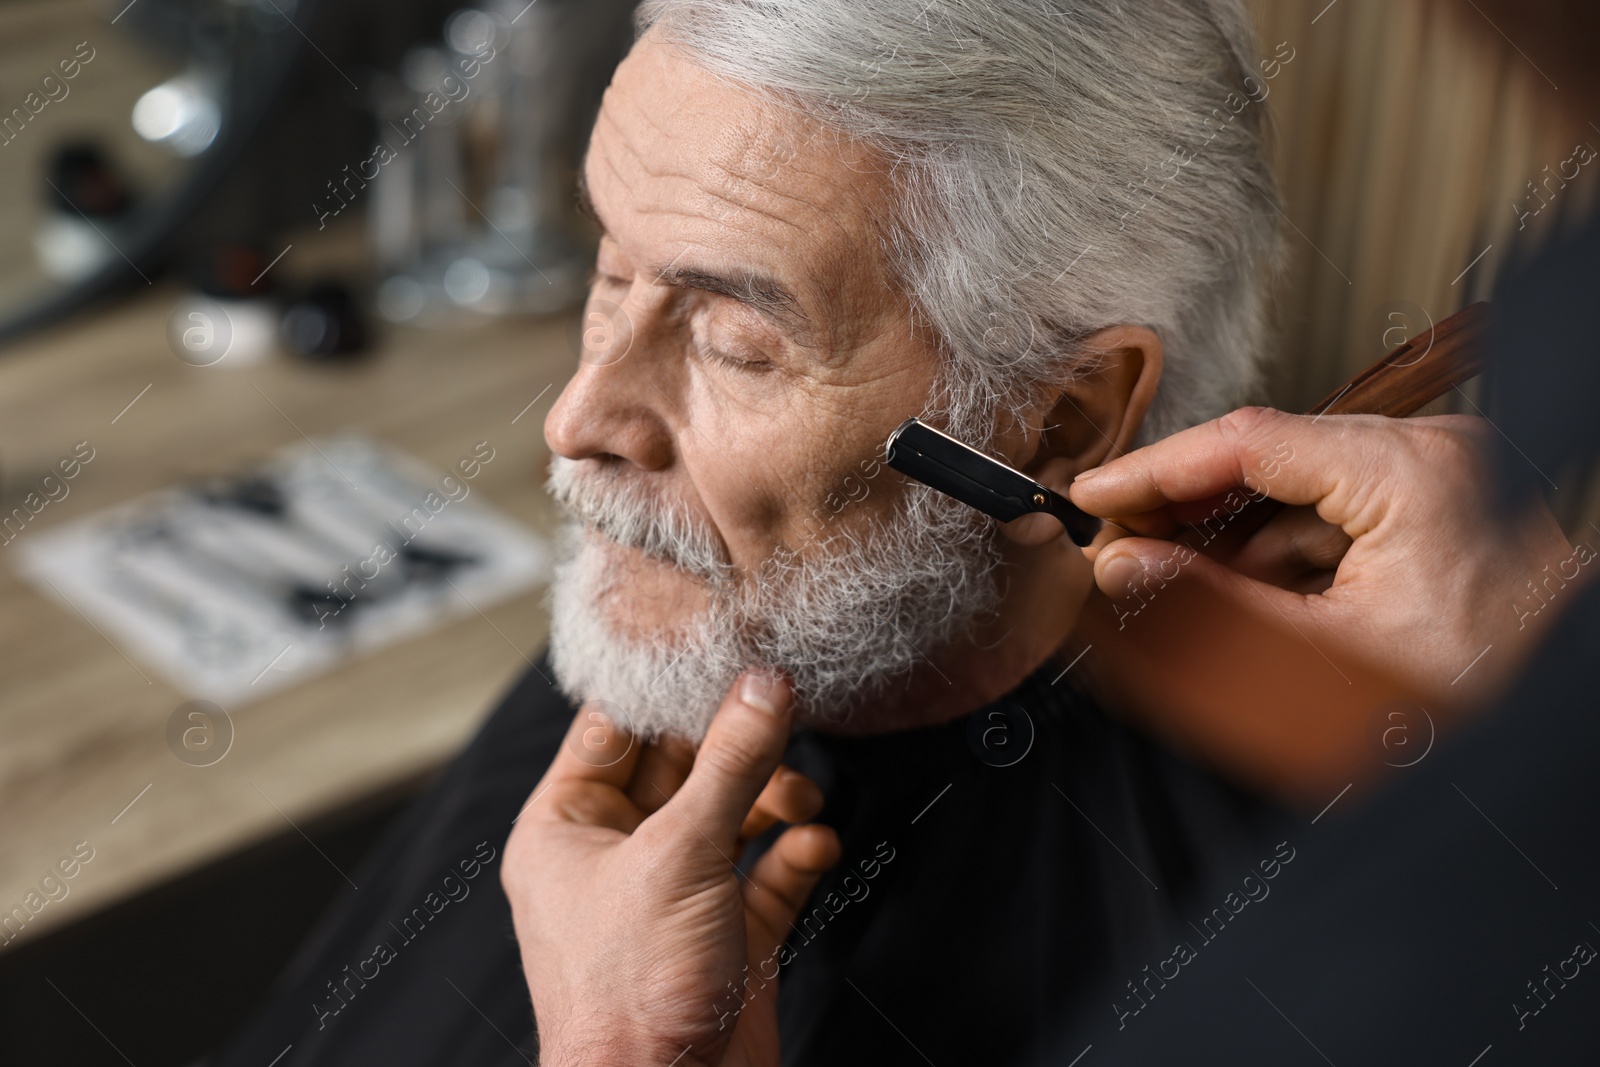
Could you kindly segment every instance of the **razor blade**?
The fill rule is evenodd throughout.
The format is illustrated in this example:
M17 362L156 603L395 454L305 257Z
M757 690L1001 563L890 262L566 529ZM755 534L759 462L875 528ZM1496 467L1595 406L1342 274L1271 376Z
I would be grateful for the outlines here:
M1101 520L1085 512L1064 497L1009 466L929 426L914 417L906 420L890 435L886 443L886 460L892 468L1004 523L1032 513L1047 513L1060 521L1074 545L1087 546L1100 530Z

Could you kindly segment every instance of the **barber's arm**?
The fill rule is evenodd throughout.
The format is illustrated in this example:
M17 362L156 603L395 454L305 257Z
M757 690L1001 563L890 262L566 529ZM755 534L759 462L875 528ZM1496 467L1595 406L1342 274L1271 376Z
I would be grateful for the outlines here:
M1371 743L1372 717L1392 700L1410 701L1440 723L1494 692L1514 672L1561 603L1545 608L1558 585L1585 578L1593 552L1571 546L1546 508L1515 516L1498 514L1481 443L1494 430L1481 420L1455 416L1398 420L1375 416L1299 416L1252 407L1187 430L1082 475L1071 488L1073 502L1131 532L1094 552L1096 582L1106 597L1084 626L1140 716L1211 760L1269 789L1309 798L1370 772L1381 754ZM1209 556L1205 538L1225 526L1245 498L1264 495L1292 506L1223 558Z
M744 878L733 869L745 842L779 821L799 822L819 812L823 798L811 780L778 764L790 733L792 699L785 679L748 673L733 685L698 752L680 741L640 748L608 726L580 711L558 756L534 792L507 844L503 875L539 1032L541 1062L547 1066L659 1064L776 1064L780 1061L775 1006L779 952L793 920L823 872L838 860L839 841L832 829L811 823L786 829ZM590 762L579 753L614 750L624 755ZM585 731L606 730L604 744L585 746Z

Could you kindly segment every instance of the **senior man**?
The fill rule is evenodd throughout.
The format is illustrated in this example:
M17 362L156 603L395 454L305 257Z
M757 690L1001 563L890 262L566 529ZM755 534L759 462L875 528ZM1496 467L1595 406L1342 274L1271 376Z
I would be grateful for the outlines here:
M552 689L541 666L524 678L438 788L391 835L354 893L301 953L267 1012L220 1062L353 1063L522 1063L544 1040L549 1058L704 1062L746 1026L740 1053L768 1059L776 1020L786 1063L990 1062L1026 1045L1128 945L1166 920L1266 807L1121 726L1075 685L1070 638L1094 579L1086 558L1043 521L1004 530L884 468L881 442L906 415L924 414L1064 492L1075 475L1131 447L1232 408L1253 384L1277 233L1261 102L1294 51L1288 43L1259 56L1241 6L1231 0L1046 5L1027 2L650 0L640 10L641 37L606 92L583 170L588 207L603 230L586 324L594 341L546 421L552 491L577 520L553 593ZM541 864L538 842L512 843L507 890L462 878L497 866L515 819L523 827L562 822L600 864L606 887L686 877L680 860L712 861L715 872L671 914L617 914L581 864ZM671 1005L706 1042L691 1054L630 1034L628 1010L592 1013L580 993L608 983L648 1001L687 971L694 993ZM743 766L737 713L694 750L724 699L738 714L792 716L802 728L770 783ZM632 958L598 936L621 921L679 925L687 938L661 958ZM749 907L748 937L694 941L695 918ZM634 863L619 845L653 835L677 859Z

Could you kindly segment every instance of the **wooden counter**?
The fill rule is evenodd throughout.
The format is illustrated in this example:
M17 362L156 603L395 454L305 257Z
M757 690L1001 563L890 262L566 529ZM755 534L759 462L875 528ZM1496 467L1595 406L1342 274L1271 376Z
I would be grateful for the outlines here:
M43 906L9 948L214 859L438 768L469 738L497 698L539 653L549 626L542 592L525 596L346 664L329 674L230 712L237 732L231 751L213 767L183 764L168 748L165 733L169 714L187 698L147 665L128 658L86 620L17 577L17 547L54 526L180 480L235 470L284 446L346 428L392 443L442 471L485 438L498 452L473 485L480 498L536 529L553 530L556 511L543 492L543 418L573 367L565 318L497 322L448 332L388 328L370 359L350 367L314 366L285 355L248 367L191 367L169 351L165 324L180 292L158 285L130 301L0 352L0 464L7 512L78 442L88 440L97 452L60 501L49 504L0 554L0 910L10 912L79 841L94 855L68 883L68 896Z

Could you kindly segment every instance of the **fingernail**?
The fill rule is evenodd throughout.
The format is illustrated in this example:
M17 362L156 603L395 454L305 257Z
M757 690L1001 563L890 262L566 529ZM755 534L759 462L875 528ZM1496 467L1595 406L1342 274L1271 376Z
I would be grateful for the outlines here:
M1121 555L1106 563L1103 573L1102 588L1108 589L1115 595L1127 595L1131 593L1133 584L1142 576L1143 568L1137 558L1131 555Z
M788 688L773 675L761 672L748 672L742 678L740 690L740 699L746 705L771 715L778 715L787 707L789 700Z
M1096 476L1101 472L1102 468L1098 467L1093 467L1081 472L1075 476L1074 481L1076 483L1086 482Z

